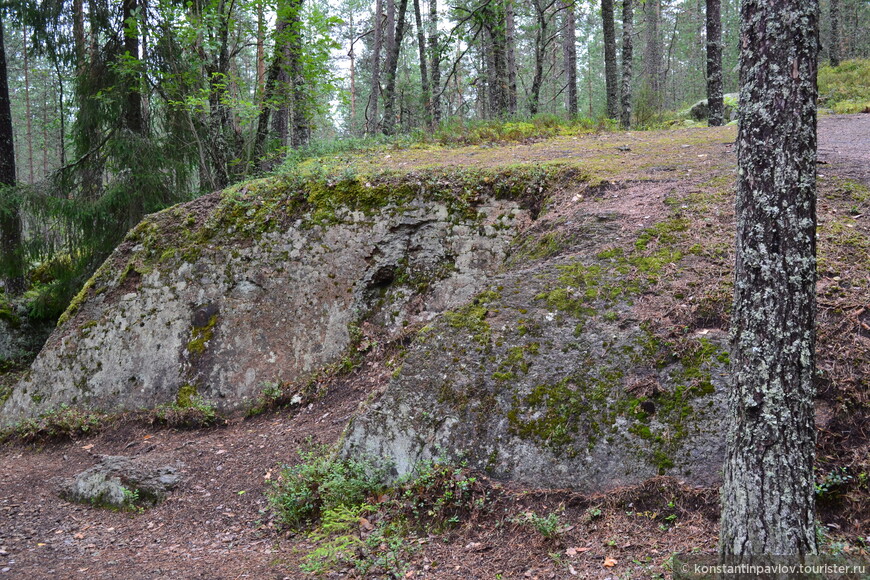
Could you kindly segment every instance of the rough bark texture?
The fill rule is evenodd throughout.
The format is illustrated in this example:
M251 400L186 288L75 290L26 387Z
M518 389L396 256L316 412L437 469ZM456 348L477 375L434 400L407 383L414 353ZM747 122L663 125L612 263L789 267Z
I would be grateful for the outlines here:
M706 0L706 30L707 42L706 46L707 58L707 79L708 125L713 126L719 126L723 124L724 110L722 80L722 29L720 0Z
M429 24L429 45L431 53L431 63L430 68L431 72L432 98L432 119L433 127L437 127L441 119L441 93L442 95L440 68L440 52L439 35L437 27L437 0L429 0L430 15Z
M608 118L614 119L619 118L619 103L616 54L616 37L615 30L613 0L601 0L601 8L603 25L606 93L606 108Z
M622 81L621 104L621 126L626 129L630 128L632 109L632 87L633 33L634 29L633 22L633 0L623 0L622 7L623 26L622 49Z
M288 75L291 82L291 96L292 108L291 112L292 128L290 133L291 145L294 149L308 145L310 130L309 112L303 61L303 24L301 16L302 6L302 0L292 0L288 3L287 28L289 35L287 42Z
M507 59L508 78L507 93L509 114L514 115L518 112L517 89L517 67L515 51L516 41L516 29L513 0L505 0L506 23Z
M570 118L575 118L578 114L577 62L576 55L576 22L575 7L573 2L568 0L561 0L561 8L564 12L563 46L564 64L567 85L566 94L566 110Z
M384 112L383 131L387 136L395 133L396 116L395 112L396 90L396 78L400 49L404 37L407 5L407 0L400 0L399 4L398 17L394 19L395 23L395 30L390 34L387 48L386 79L386 85L384 95Z
M538 113L541 87L543 83L544 71L544 59L546 55L546 44L548 36L548 20L546 11L550 4L545 4L546 0L535 0L533 3L536 17L535 38L534 48L535 46L534 73L529 98L529 113L532 117Z
M662 52L660 33L661 17L661 0L648 0L644 3L645 23L645 53L643 61L644 71L645 106L655 112L660 111L662 100L661 66Z
M367 118L367 132L371 134L377 132L379 127L379 109L380 81L380 55L382 47L382 20L383 5L382 0L377 0L373 22L373 40L371 74L370 111Z
M420 0L413 0L419 57L421 81L421 97L424 108L424 123L427 128L431 127L432 118L431 105L431 96L426 55L427 53L425 35L420 4Z
M818 3L814 0L745 0L741 7L740 124L738 142L737 234L734 307L732 323L732 385L729 395L729 427L722 493L721 556L731 564L759 555L801 555L815 552L813 463L815 436L813 407L815 284L816 81L818 38Z
M830 0L830 38L829 57L830 65L834 67L839 66L841 58L840 49L840 0Z
M137 135L143 135L145 131L142 103L141 87L139 86L140 76L136 70L127 70L126 100L124 114L124 127ZM124 35L124 51L132 59L139 59L139 36L137 24L127 24L136 20L138 4L137 0L124 0L122 8L125 26Z
M23 289L22 270L22 262L20 254L21 244L21 219L15 199L8 198L10 191L3 186L14 186L16 179L15 159L11 111L8 86L2 16L0 12L0 276L3 280L7 291L17 293Z

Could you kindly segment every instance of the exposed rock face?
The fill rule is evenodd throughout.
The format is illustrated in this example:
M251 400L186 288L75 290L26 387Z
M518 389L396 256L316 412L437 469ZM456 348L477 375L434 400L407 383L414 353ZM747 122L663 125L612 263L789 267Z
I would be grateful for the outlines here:
M718 483L724 454L723 419L727 364L727 337L723 331L700 329L674 342L660 338L641 325L631 305L643 293L645 281L683 255L666 246L646 248L651 234L643 234L633 253L594 250L596 242L605 245L617 233L605 216L587 216L578 229L588 237L573 247L577 254L530 265L495 277L474 301L425 328L383 397L351 421L343 445L343 454L388 459L397 477L413 471L418 462L442 458L461 460L496 477L542 486L564 486L590 492L641 482L658 474L673 475L698 486ZM686 228L677 220L653 230L665 237L668 228Z
M146 219L127 238L84 289L0 413L0 426L67 404L111 410L151 407L176 400L180 389L194 390L224 410L238 408L260 393L264 382L295 380L341 359L351 343L354 325L368 319L395 335L412 322L429 320L444 309L459 306L478 292L487 276L501 263L514 221L526 213L516 202L488 197L489 188L458 204L458 194L413 182L376 195L391 201L386 206L358 209L319 205L300 200L300 193L284 182L274 180L167 210ZM355 188L388 187L352 182ZM352 187L341 183L322 187Z
M143 504L157 504L182 480L175 466L150 467L123 456L106 456L96 465L61 483L59 491L61 496L70 501L117 508L133 507Z

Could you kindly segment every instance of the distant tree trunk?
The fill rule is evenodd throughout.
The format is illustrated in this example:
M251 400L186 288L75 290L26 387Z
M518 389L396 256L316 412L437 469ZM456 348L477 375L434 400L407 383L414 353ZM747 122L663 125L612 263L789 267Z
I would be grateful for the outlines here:
M279 103L272 113L272 121L273 131L277 136L280 147L287 147L289 138L290 98L289 94L290 82L290 52L288 40L289 35L286 3L279 5L275 28L276 75L272 97L277 99Z
M615 119L619 118L619 103L616 54L616 42L613 0L601 0L601 7L603 26L605 69L606 99L606 113L608 118Z
M25 107L26 129L27 152L28 158L28 183L34 183L34 177L33 137L30 89L30 70L28 41L27 32L27 26L22 26L22 44L23 56Z
M517 89L517 67L515 51L516 45L516 30L513 0L505 0L505 23L506 31L508 82L507 87L508 111L509 115L514 115L518 112Z
M706 0L706 31L707 41L706 45L707 59L707 82L708 122L709 126L719 126L723 124L724 111L722 82L722 26L720 8L720 0Z
M507 89L508 82L507 75L507 57L506 16L503 6L496 4L488 4L482 11L482 22L487 34L488 45L487 56L491 61L488 86L489 94L489 116L496 118L504 118L509 111Z
M840 0L830 0L830 38L829 57L830 65L833 67L839 66L841 58L840 43Z
M621 124L624 129L630 129L632 109L632 87L633 43L633 0L623 0L622 7L623 30L622 47L622 63Z
M534 73L529 95L529 114L533 116L537 114L539 110L540 91L543 83L545 50L548 32L548 21L546 12L548 5L544 3L548 0L533 0L533 4L536 20L534 46Z
M124 26L124 51L131 59L126 66L134 66L135 70L125 70L126 84L126 101L123 116L123 122L126 129L138 135L144 135L145 131L142 105L141 80L138 71L140 67L138 63L139 55L139 26L135 23L138 5L137 0L123 0L122 7Z
M4 282L6 291L11 294L18 294L24 290L22 248L22 227L18 204L12 189L16 182L16 174L12 119L8 84L2 15L0 10L0 251L0 278Z
M420 0L414 0L414 9L418 48L421 80L421 95L424 111L424 124L427 128L431 128L432 124L432 93L430 88L427 61L427 55L425 34L420 4Z
M303 58L303 45L302 0L291 0L288 4L287 21L287 31L289 35L286 48L288 74L291 84L291 109L292 129L290 133L290 143L293 148L305 147L309 143L310 124Z
M437 25L438 21L437 6L437 0L429 0L429 48L431 55L430 67L431 75L432 105L431 107L433 128L437 128L441 120L441 97L442 93L440 68L441 50Z
M399 0L399 7L397 19L395 19L395 28L388 44L386 70L386 84L384 94L384 117L383 130L384 134L389 135L394 134L396 121L395 108L396 96L395 91L399 54L404 36L407 5L407 0Z
M818 37L818 0L744 0L741 7L740 117L738 138L737 235L731 360L733 381L728 396L729 425L723 481L720 554L726 563L738 565L760 555L803 555L816 553L813 464L815 444L814 409L814 337L816 258L816 84Z
M566 91L566 110L570 119L578 116L577 62L576 57L576 23L575 6L573 0L561 0L561 8L564 13L563 42L563 52L567 86Z
M646 106L654 112L658 113L661 109L662 101L661 64L662 58L660 26L661 22L661 0L648 0L644 3L645 23L645 52L643 61L644 67L644 82Z
M266 25L264 9L262 0L257 3L257 25L256 48L256 68L257 72L256 83L256 92L258 99L258 104L263 107L266 76L265 53L265 47Z
M371 134L375 133L379 130L380 124L379 98L380 94L380 55L382 48L382 17L383 7L382 0L376 0L375 14L373 18L373 30L374 36L373 40L371 72L371 91L369 101L370 111L367 123L367 132Z

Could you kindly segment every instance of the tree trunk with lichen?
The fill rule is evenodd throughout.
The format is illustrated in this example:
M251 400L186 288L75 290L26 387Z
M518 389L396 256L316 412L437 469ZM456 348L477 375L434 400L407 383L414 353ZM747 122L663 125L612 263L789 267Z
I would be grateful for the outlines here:
M722 40L721 5L719 0L706 0L706 50L708 121L709 126L721 126L724 121L724 112L722 80Z
M11 108L8 87L3 28L2 13L0 13L0 251L0 277L3 281L7 292L17 294L23 291L23 261L21 256L22 244L22 227L18 204L12 190L16 181L16 173Z
M632 110L633 42L633 0L623 0L622 8L623 26L622 51L622 81L621 104L621 124L624 129L630 128Z
M815 437L813 401L815 290L816 83L819 9L817 0L744 0L741 8L740 121L738 141L737 231L734 308L732 322L732 385L728 395L729 426L722 492L720 555L727 563L742 563L760 555L802 555L816 553L813 468Z
M606 101L606 113L608 118L615 119L619 118L619 91L617 77L616 46L616 38L614 16L613 0L602 0L601 7L603 26L605 69Z

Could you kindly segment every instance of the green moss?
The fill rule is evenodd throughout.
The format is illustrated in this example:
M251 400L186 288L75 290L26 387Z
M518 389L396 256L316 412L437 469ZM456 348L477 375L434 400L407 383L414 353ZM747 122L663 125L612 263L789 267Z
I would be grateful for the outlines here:
M197 388L191 384L184 384L179 389L176 398L176 405L181 408L187 408L192 406L198 394Z
M213 337L214 332L214 328L218 320L218 315L214 314L209 319L206 325L202 327L192 327L191 332L191 339L187 345L187 350L193 355L201 355L205 352L207 344Z
M500 298L499 294L494 291L485 291L477 296L472 302L454 311L445 312L444 318L451 327L464 329L471 333L474 341L482 345L487 345L491 337L491 330L486 318L489 311L488 304Z

